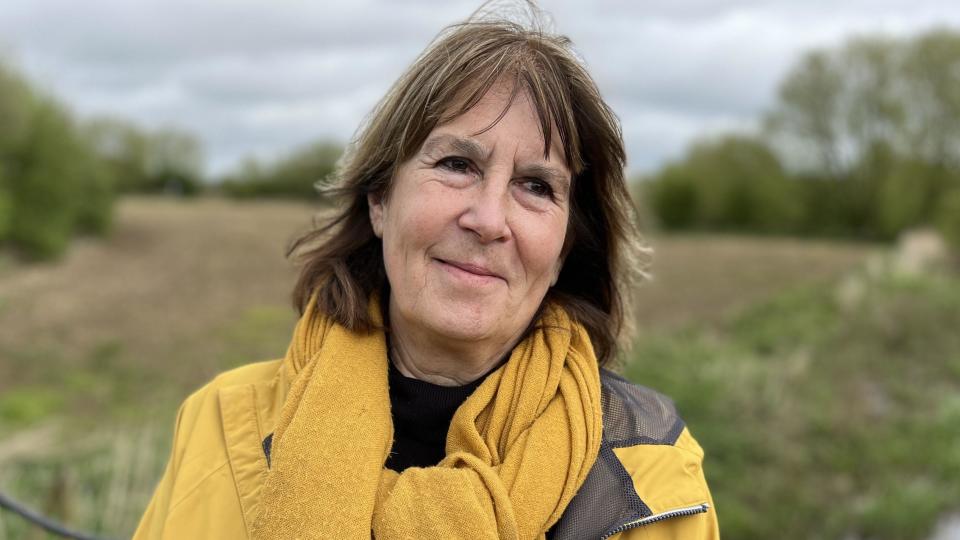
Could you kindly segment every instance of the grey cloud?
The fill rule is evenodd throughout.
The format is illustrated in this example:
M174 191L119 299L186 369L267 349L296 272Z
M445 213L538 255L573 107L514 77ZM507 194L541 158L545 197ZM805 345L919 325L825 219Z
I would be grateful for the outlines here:
M754 116L722 113L706 115L679 111L672 111L649 107L635 103L612 103L618 111L624 130L624 139L628 154L628 168L635 172L650 172L667 161L679 158L691 141L723 132L734 131L740 132L752 130L755 126Z
M21 7L0 21L0 29L4 35L33 49L92 64L126 65L131 64L168 64L199 56L244 56L257 58L263 55L333 47L408 46L430 38L446 22L463 15L465 10L454 4L404 7L402 3L368 4L299 3L292 9L281 4L257 2L189 2L182 0L163 2L130 2L107 0L98 2L36 1L20 0Z
M479 2L386 1L268 3L251 0L189 2L185 0L103 0L80 3L69 0L5 0L0 17L0 40L6 40L29 74L84 114L122 114L149 126L174 125L194 130L204 139L213 172L222 172L247 154L273 156L316 138L347 139L388 86L441 28L468 15ZM617 1L541 0L561 31L571 36L623 123L632 169L648 169L677 154L699 133L747 125L772 102L778 81L803 49L834 44L851 32L878 31L906 33L938 23L960 24L960 4L928 0L755 0Z
M291 100L329 96L352 92L377 76L386 82L398 76L405 65L412 61L413 56L386 49L371 49L363 50L331 49L279 55L263 60L240 57L217 58L184 66L179 75L199 99L220 102L224 100L239 103Z

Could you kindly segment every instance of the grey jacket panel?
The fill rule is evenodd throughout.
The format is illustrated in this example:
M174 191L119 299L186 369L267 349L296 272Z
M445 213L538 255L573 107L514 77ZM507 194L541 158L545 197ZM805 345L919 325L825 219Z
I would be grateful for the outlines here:
M673 403L669 398L650 389L636 385L605 369L600 369L603 424L603 437L598 457L586 480L568 506L560 520L546 536L553 540L579 540L600 538L624 524L653 514L636 492L631 477L612 449L643 444L673 445L686 426L678 415Z

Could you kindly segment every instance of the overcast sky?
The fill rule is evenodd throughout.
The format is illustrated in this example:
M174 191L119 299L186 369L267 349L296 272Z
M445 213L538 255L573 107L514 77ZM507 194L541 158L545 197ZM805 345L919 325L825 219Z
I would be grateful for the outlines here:
M268 158L321 138L346 141L385 90L442 27L468 15L480 2L379 0L315 1L183 0L0 0L0 54L82 115L111 114L130 118L147 127L174 126L194 131L204 143L210 173L218 174L228 170L248 154ZM850 34L882 32L901 36L937 26L960 28L960 0L541 0L540 5L552 14L557 31L570 35L623 124L631 171L648 171L679 155L692 138L723 130L748 128L774 100L778 81L806 49L840 44Z

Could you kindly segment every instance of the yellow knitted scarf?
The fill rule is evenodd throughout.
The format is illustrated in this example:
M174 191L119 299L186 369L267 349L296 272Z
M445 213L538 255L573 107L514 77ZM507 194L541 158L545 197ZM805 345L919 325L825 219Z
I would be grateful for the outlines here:
M548 305L531 335L516 346L507 362L488 376L454 415L446 439L446 457L435 467L406 469L401 475L383 467L392 445L393 430L390 410L386 340L383 332L353 333L317 312L312 301L297 325L282 368L291 385L274 432L269 473L262 488L258 516L253 526L253 538L392 539L540 539L560 516L585 479L596 458L602 433L598 365L585 328L573 322L562 308ZM379 326L381 313L375 299L370 308Z

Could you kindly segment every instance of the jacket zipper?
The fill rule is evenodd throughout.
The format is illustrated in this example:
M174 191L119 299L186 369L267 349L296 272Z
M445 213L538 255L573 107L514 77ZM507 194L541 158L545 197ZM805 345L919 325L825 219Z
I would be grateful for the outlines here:
M604 540L627 530L637 527L676 517L692 515L706 512L709 508L709 504L704 503L699 505L672 510L652 515L622 524L605 534L600 540Z

